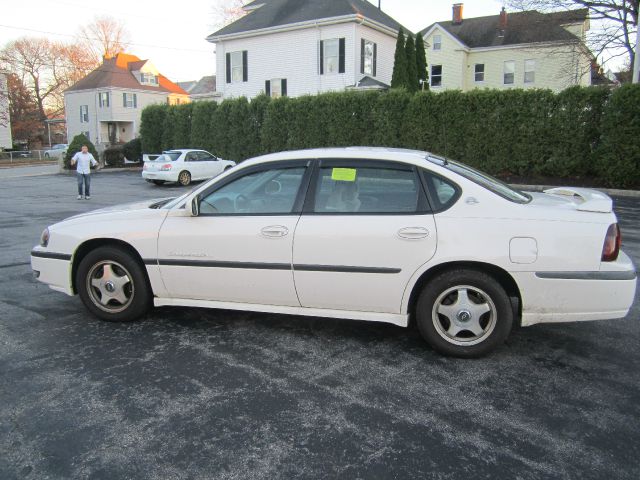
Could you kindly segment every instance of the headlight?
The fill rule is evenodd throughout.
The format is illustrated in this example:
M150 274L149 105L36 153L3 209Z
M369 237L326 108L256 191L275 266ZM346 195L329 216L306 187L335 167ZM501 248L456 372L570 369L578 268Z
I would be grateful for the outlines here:
M48 228L45 228L41 236L40 245L43 247L47 247L49 242L50 236L50 234Z

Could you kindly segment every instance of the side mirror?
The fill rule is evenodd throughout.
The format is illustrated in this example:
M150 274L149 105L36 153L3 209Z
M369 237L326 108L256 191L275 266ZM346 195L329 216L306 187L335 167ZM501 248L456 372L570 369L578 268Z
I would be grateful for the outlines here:
M199 216L199 211L200 197L199 195L195 197L191 200L190 207L190 212L191 216L195 217Z

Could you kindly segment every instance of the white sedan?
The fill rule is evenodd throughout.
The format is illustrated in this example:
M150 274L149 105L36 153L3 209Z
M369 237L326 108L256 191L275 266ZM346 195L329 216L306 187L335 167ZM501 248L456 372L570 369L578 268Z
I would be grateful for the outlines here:
M152 161L146 161L143 166L142 177L147 181L160 185L166 182L177 182L184 186L189 185L192 180L204 180L212 178L235 166L235 162L218 158L214 155L204 150L184 149L176 149L163 152L159 157Z
M555 188L542 193L523 193L463 164L419 151L356 147L285 152L252 159L178 198L109 208L70 218L47 228L30 256L35 276L52 288L70 295L78 294L89 311L103 320L126 321L141 317L152 305L206 307L375 321L407 326L412 315L425 340L441 353L466 357L481 356L504 342L514 325L621 318L627 315L636 293L636 271L629 257L620 250L620 233L610 198L598 191L574 188Z
M44 151L44 158L48 159L51 158L60 158L65 156L68 149L68 144L56 144L51 147L51 149Z

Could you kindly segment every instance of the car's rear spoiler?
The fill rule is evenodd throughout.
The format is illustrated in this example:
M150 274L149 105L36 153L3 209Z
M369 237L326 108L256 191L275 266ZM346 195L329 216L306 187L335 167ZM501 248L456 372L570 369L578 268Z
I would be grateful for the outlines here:
M544 190L544 193L548 194L566 196L571 197L577 204L577 210L582 211L608 213L612 211L613 203L611 198L606 194L596 190L583 188L569 187L558 187Z

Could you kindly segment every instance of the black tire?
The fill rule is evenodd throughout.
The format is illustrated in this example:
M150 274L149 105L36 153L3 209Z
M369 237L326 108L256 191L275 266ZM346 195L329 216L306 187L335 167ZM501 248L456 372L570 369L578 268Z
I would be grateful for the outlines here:
M166 182L163 180L152 180L152 184L153 183L156 185L162 185Z
M76 288L83 303L92 314L105 321L122 322L135 320L146 313L152 305L152 294L148 279L142 267L131 254L117 247L105 246L96 249L90 252L81 260L76 273ZM105 275L109 275L113 280L103 281Z
M487 354L502 344L511 332L514 314L510 300L502 285L494 278L486 273L469 269L457 269L444 272L436 276L423 289L416 304L416 321L422 337L437 351L445 355L466 358L480 357Z
M185 171L180 172L178 178L178 183L183 186L188 186L191 182L191 177L190 172L189 172L185 170Z

